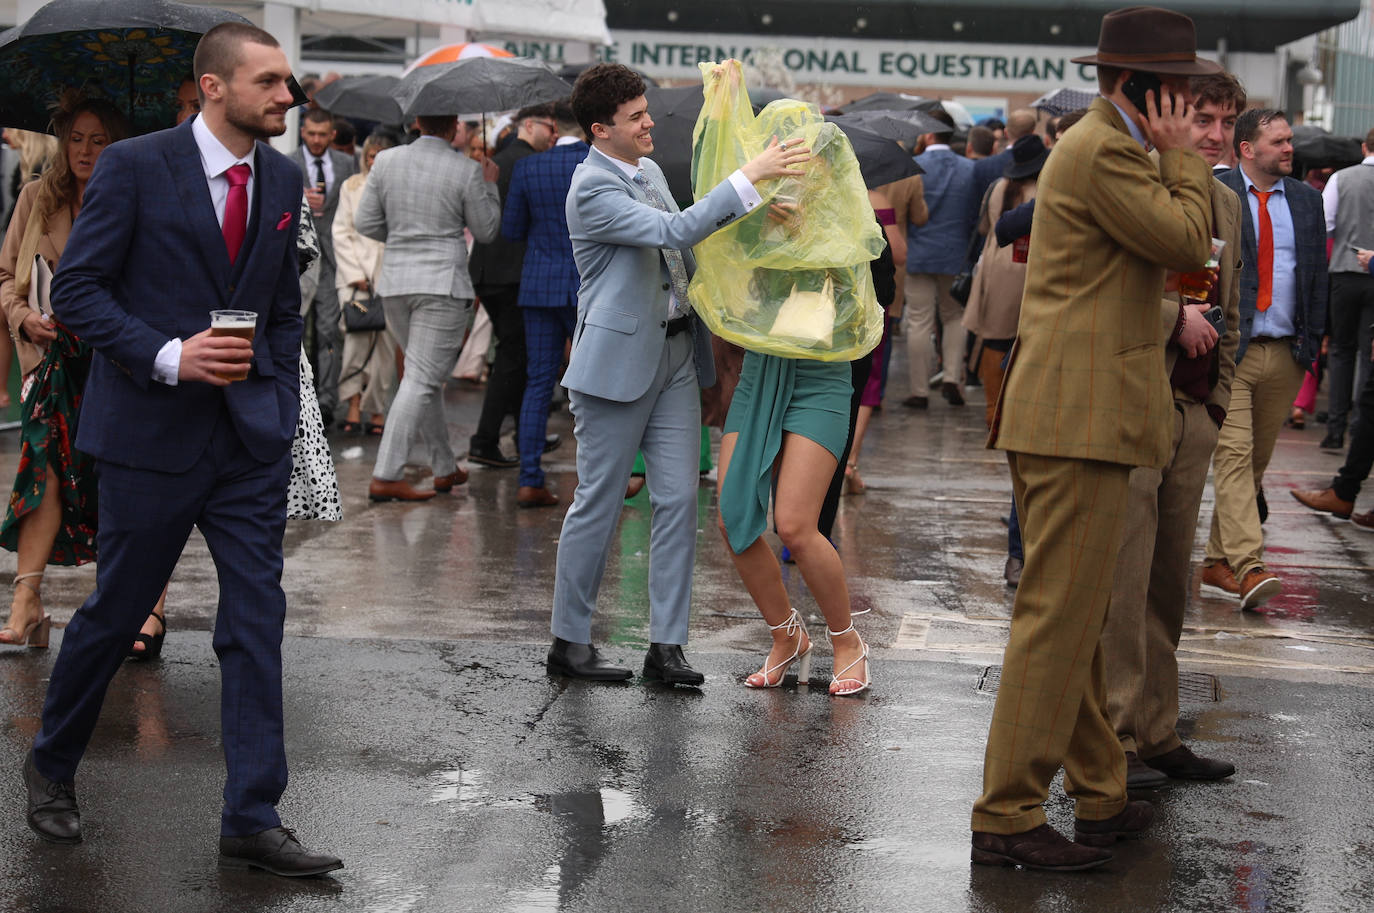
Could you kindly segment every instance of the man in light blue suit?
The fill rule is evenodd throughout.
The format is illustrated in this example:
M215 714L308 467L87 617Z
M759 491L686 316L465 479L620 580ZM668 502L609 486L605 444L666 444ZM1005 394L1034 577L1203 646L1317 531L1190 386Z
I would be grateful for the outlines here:
M642 79L623 64L598 64L583 72L573 89L572 107L593 148L575 171L566 204L567 221L581 283L570 363L564 377L574 418L579 482L559 540L552 624L553 642L547 661L550 673L595 680L626 680L632 671L603 661L591 643L591 618L637 449L644 453L653 514L650 548L650 647L644 663L644 677L672 684L700 685L704 680L684 659L697 528L696 497L700 425L699 387L712 385L715 375L708 330L691 312L686 285L695 266L690 247L762 203L754 183L799 172L810 153L797 142L776 142L687 210L678 211L659 166L644 157L654 150Z

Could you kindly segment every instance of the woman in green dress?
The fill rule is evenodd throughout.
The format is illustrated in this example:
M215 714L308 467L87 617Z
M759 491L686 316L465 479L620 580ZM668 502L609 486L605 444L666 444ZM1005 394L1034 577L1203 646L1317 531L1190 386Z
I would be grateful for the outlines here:
M59 150L49 169L21 192L0 255L0 299L19 353L24 377L21 392L22 424L18 472L0 535L0 546L17 552L15 590L9 619L0 633L0 644L47 647L51 619L43 610L39 587L47 564L78 565L95 560L96 484L90 459L74 449L76 421L91 360L90 349L40 307L30 307L30 288L40 280L36 255L54 272L81 204L86 184L104 147L129 135L126 118L113 105L98 99L85 99L54 115Z

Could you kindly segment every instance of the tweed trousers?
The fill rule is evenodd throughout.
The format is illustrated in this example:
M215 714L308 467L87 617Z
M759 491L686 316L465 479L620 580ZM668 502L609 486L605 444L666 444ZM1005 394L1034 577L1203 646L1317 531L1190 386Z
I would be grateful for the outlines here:
M1178 682L1176 654L1188 598L1192 551L1200 504L1219 431L1202 403L1175 400L1172 460L1161 470L1138 466L1130 471L1126 522L1116 566L1110 611L1101 639L1108 676L1107 709L1124 751L1135 751L1144 759L1164 754L1182 744L1175 730L1178 716Z
M975 831L1017 835L1046 823L1043 805L1056 772L1063 766L1065 792L1076 800L1076 817L1100 821L1121 812L1127 802L1125 760L1106 708L1105 664L1100 639L1110 604L1114 570L1122 532L1130 467L1120 464L1007 452L1024 535L1025 563L1014 605L1012 621L984 759L983 792L973 807L972 827Z
M412 445L418 437L428 454L429 462L435 476L452 474L456 468L456 457L450 442L442 395L443 386L454 368L470 315L471 300L424 294L386 297L385 302L387 327L403 350L405 357L405 371L388 417L373 473L374 478L393 481L401 478Z

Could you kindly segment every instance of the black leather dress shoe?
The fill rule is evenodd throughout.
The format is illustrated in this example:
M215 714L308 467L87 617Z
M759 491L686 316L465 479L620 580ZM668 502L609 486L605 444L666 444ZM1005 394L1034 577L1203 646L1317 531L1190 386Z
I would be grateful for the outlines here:
M519 458L502 453L499 447L485 448L470 447L468 458L470 462L493 468L512 468L519 465Z
M672 685L700 686L705 680L705 676L692 668L685 659L681 645L651 643L644 661L643 674L645 679Z
M81 843L80 815L73 783L61 783L49 780L36 771L31 750L26 756L23 767L23 774L28 800L27 824L41 838L50 842L64 844Z
M562 441L561 435L557 433L546 434L543 453L548 453L554 451L561 445Z
M560 638L555 638L547 656L547 668L549 673L576 678L598 681L626 681L633 675L630 669L616 666L602 659L594 646L566 641Z
M1235 774L1235 766L1228 762L1198 756L1184 744L1168 752L1143 760L1145 764L1169 778L1199 780L1218 780Z
M311 852L302 846L290 829L280 826L243 837L219 837L219 865L228 868L255 868L286 877L297 877L321 875L345 867L339 858L325 854Z

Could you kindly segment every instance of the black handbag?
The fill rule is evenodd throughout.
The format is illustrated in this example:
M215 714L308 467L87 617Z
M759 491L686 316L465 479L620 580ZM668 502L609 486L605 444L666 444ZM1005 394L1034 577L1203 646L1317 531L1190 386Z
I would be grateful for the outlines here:
M344 324L346 332L376 332L386 329L385 314L382 297L354 288L350 298L343 307Z
M964 260L964 268L952 278L949 295L962 305L966 305L971 294L974 273L982 245L982 238L975 227L970 237ZM991 192L996 182L985 190L980 207L980 219L988 204Z

